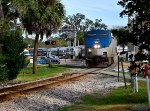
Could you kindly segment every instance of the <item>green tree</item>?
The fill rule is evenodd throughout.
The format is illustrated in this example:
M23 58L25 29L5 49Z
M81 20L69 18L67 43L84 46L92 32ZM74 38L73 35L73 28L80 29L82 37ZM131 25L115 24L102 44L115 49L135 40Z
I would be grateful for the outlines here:
M111 30L112 34L116 37L117 41L117 44L122 44L127 45L128 42L132 42L133 41L132 38L133 38L131 32L130 34L128 29L127 31L127 29L123 27L118 27L120 28L115 28Z
M87 31L91 29L93 27L94 23L93 21L87 18L85 19L85 23L83 27L83 31Z
M0 0L0 20L3 20L4 19L4 15L3 10L2 1Z
M5 57L4 56L0 54L0 81L3 81L8 80L7 68L5 64Z
M73 14L72 16L70 15L67 17L65 17L64 22L66 25L63 26L61 30L63 34L61 36L68 38L72 41L74 40L72 38L76 37L75 36L74 32L75 33L76 31L77 35L76 33L77 37L77 41L78 39L81 45L82 44L84 43L84 37L83 33L86 31L88 31L92 29L107 29L107 24L106 26L103 22L102 24L102 19L95 19L95 21L93 21L85 17L85 15L80 13L76 13L78 14ZM73 34L70 34L71 33Z
M84 43L84 32L78 32L77 37L78 35L78 40L81 42L79 43L83 45Z
M64 21L68 26L69 24L69 28L74 28L74 31L75 29L78 33L81 29L82 31L82 25L84 18L85 20L85 15L81 14L82 13L78 13L74 15L73 13L72 17L70 14L68 17L65 17Z
M8 79L11 80L16 78L20 70L23 68L25 59L23 51L26 46L26 45L23 41L22 32L19 28L18 30L15 30L7 31L7 33L5 33L5 37L4 37L5 39L3 41L4 46L3 49L3 54L5 57L5 61L6 65L8 72L7 70L8 75Z
M34 39L26 37L22 40L31 48L33 48L34 44Z
M120 14L121 17L125 16L123 15L128 15L131 23L128 24L128 27L129 25L131 29L130 32L131 32L133 36L131 36L135 39L131 42L134 44L138 46L139 46L140 52L139 50L137 58L141 57L139 55L143 53L143 49L150 50L148 43L149 45L150 43L150 21L149 23L150 19L150 1L148 0L122 0L117 3L123 7L123 11ZM150 55L149 56L150 58Z
M107 29L107 25L103 24L105 23L101 23L102 21L102 19L95 19L94 26L93 28L96 29L105 29L106 30Z
M119 1L118 4L122 6L124 8L122 12L120 14L121 17L125 16L123 15L128 15L131 19L131 23L128 24L128 26L130 26L132 28L131 33L133 33L133 37L137 39L134 41L133 41L135 45L135 41L137 45L139 45L143 43L144 42L148 42L150 43L149 37L150 37L149 35L150 31L149 26L150 28L150 9L149 4L150 6L150 1L148 0L121 0L123 1Z
M39 41L39 38L43 39L43 35L46 34L46 37L48 37L50 36L52 32L54 32L58 29L62 22L63 18L65 14L64 7L62 3L59 2L61 1L55 0L35 0L30 0L26 1L22 0L19 2L16 1L15 3L17 7L21 17L22 23L24 27L27 31L30 34L34 33L36 34L34 46L33 64L33 74L37 73L36 72L36 68L37 54L38 45Z
M24 57L23 53L22 53L25 46L25 45L22 41L23 39L21 35L22 35L22 32L19 26L17 26L17 24L16 20L18 16L18 12L15 9L11 1L12 0L0 0L0 43L4 44L3 45L3 54L0 58L0 78L1 78L0 80L4 80L8 79L11 80L17 77L17 75L21 69L22 67L23 69L24 61Z

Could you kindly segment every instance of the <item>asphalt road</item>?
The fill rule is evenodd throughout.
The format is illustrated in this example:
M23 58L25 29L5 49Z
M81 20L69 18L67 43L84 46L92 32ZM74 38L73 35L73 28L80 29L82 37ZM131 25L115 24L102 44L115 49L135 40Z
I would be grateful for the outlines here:
M60 64L65 64L75 66L85 66L85 60L79 60L65 59L60 59Z

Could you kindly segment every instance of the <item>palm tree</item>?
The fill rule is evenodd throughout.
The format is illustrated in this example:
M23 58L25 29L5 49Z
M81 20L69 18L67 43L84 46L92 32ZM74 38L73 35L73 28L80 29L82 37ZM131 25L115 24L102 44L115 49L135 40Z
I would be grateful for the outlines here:
M51 33L56 31L59 27L60 26L65 15L64 7L62 3L60 1L56 0L29 0L27 1L21 0L18 2L14 0L16 2L14 2L17 6L19 8L18 10L21 15L21 20L24 27L28 33L29 34L35 33L36 35L34 45L33 63L33 74L37 73L36 72L36 69L37 53L39 38L43 39L43 35L45 34L47 38L48 37L52 34Z

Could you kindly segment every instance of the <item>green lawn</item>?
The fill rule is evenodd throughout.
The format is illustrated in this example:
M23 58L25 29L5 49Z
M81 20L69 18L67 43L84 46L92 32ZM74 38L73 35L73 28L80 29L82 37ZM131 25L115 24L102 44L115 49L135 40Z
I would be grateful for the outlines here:
M123 87L118 88L113 90L112 91L111 93L104 97L100 96L99 92L94 93L86 95L87 96L81 97L81 102L77 103L74 105L65 107L59 110L60 111L131 111L131 107L134 106L141 106L149 104L146 102L148 101L147 96L145 82L141 82L140 80L139 87L139 92L137 93L131 93L131 89L129 85L127 88L127 89Z
M37 70L37 74L32 74L32 68L31 64L26 68L22 69L18 76L14 81L19 82L24 82L31 81L43 78L45 78L56 75L56 74L64 72L70 70L70 69L69 67L65 67L60 65L54 65L50 68L49 69L48 65L38 65Z

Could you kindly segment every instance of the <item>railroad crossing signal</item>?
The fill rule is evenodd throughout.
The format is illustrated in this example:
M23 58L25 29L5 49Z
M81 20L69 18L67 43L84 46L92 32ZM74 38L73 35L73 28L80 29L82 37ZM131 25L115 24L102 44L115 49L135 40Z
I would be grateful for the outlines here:
M56 45L56 41L51 41L52 46L53 45Z
M50 41L45 41L45 44L48 45L50 44Z
M56 45L56 41L54 40L52 41L45 41L45 44L48 45L51 43L52 45Z

